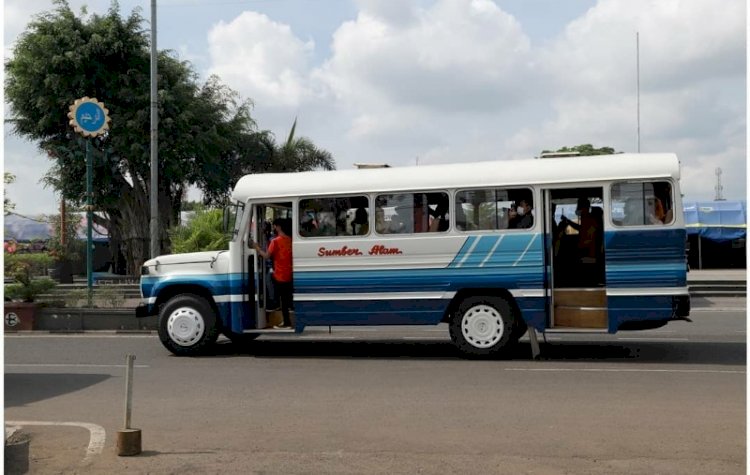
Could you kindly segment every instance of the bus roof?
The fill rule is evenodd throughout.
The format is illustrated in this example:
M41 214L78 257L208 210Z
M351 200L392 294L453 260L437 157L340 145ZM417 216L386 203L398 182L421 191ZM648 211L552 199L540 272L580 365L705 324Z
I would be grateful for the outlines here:
M291 173L274 173L246 175L239 180L232 194L233 200L289 198L299 196L333 195L378 192L392 192L462 188L579 183L619 180L666 178L679 179L679 163L676 154L625 154L497 161L367 169L356 169Z

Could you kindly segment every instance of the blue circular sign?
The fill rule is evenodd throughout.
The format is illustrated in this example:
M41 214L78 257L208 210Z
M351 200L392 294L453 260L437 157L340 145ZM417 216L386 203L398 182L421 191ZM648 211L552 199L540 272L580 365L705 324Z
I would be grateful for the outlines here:
M91 133L99 131L105 123L106 114L102 107L93 102L85 102L80 104L76 110L75 119L81 129Z
M100 102L94 98L84 97L75 101L69 108L69 112L67 115L70 120L70 124L76 132L81 134L85 137L94 137L105 134L109 128L110 117L108 109Z

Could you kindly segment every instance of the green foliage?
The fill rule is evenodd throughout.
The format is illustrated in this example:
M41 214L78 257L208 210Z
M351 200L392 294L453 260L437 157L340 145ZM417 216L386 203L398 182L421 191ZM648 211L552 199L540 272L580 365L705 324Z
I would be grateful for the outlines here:
M610 147L606 147L596 148L590 144L584 144L570 147L563 147L553 152L578 152L580 156L607 155L613 154L617 153L614 148ZM545 150L541 153L550 153L553 151Z
M204 208L203 204L197 201L183 201L181 204L181 211L196 211L196 210Z
M103 303L102 307L115 308L120 308L124 303L124 296L122 292L116 288L109 286L104 286L99 288L98 288L94 295L96 301Z
M267 133L256 137L264 152L255 170L245 172L294 172L318 169L330 170L335 169L335 161L330 152L316 147L311 140L305 137L295 138L297 120L295 117L288 139L282 144L277 144L273 136Z
M193 217L187 225L174 227L170 232L172 242L172 248L174 253L181 253L220 250L224 250L228 248L229 236L223 233L222 229L223 219L223 211L220 209L198 209Z
M46 275L48 268L54 263L54 258L46 253L21 253L13 254L5 253L4 258L4 268L6 276L12 276L16 279L16 274L20 272L22 277L27 274L33 277L42 276Z
M87 304L88 289L73 289L65 292L64 297L65 307L85 307Z
M15 204L6 195L4 198L4 215L7 215L15 209ZM16 176L8 172L4 172L4 186L5 184L4 193L6 188L7 190L7 186L15 182Z
M48 254L11 254L5 253L5 275L13 277L14 283L5 285L5 297L14 300L20 300L26 302L33 302L39 295L47 292L56 286L56 282L50 278L44 277L36 277L45 275L48 267L54 261Z
M66 206L65 213L65 229L62 231L62 214L48 216L48 219L52 226L53 233L47 243L50 256L57 260L62 260L66 259L74 262L80 259L80 256L85 252L86 242L77 238L77 232L80 225L80 217L75 213L76 209L70 206ZM61 238L64 234L64 239Z
M108 108L112 127L106 135L90 140L93 160L93 204L98 213L94 220L108 228L112 242L122 246L129 274L137 275L147 255L150 235L150 43L148 31L138 9L123 18L115 1L105 15L76 15L65 0L55 0L55 9L37 15L14 45L11 58L6 61L5 97L9 107L8 121L14 133L37 143L49 156L53 165L43 180L70 203L80 206L86 202L86 140L72 132L67 114L74 100L85 96L98 98ZM162 51L158 53L159 174L159 242L168 247L168 229L176 224L184 191L192 183L203 191L206 203L224 203L234 183L244 174L271 171L298 171L335 166L330 153L316 148L308 138L294 139L295 124L285 144L278 146L269 132L258 132L250 114L251 102L241 98L214 76L201 85L190 63L180 60L171 53Z
M112 120L109 134L91 140L94 169L93 206L107 216L106 226L114 240L123 244L129 271L136 274L145 256L144 242L149 241L150 135L150 51L148 31L138 10L125 17L121 16L116 1L105 15L76 15L65 0L59 0L53 10L36 16L14 46L12 56L6 63L5 96L10 108L9 121L14 133L37 143L53 159L53 166L45 179L46 184L61 192L66 200L76 205L85 204L86 140L72 132L67 114L74 100L84 96L95 97L108 108ZM167 51L158 53L159 162L159 203L160 241L168 243L167 228L176 222L180 200L189 183L197 184L211 200L225 197L233 183L231 179L244 162L253 160L260 150L248 101L241 101L236 93L223 85L213 76L201 85L189 62L180 61Z

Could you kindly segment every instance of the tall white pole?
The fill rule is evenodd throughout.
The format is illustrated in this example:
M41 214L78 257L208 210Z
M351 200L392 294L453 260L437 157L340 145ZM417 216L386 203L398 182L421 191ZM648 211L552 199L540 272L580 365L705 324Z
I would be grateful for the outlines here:
M157 45L156 28L157 24L156 9L156 0L151 0L151 50L150 73L151 128L150 135L150 253L151 258L157 257L160 253L159 244L158 221L158 119L157 76Z
M636 32L636 42L637 82L637 150L640 154L640 82L639 77L640 77L639 54L639 32Z

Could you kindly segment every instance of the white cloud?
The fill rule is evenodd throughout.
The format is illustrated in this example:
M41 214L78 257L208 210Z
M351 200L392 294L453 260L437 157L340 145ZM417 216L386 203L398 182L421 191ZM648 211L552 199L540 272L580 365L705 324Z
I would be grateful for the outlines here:
M333 55L315 75L327 84L336 98L354 109L378 108L382 110L405 105L419 107L430 112L485 111L520 101L518 91L530 77L531 66L529 59L530 44L517 21L488 0L441 0L427 8L414 9L408 17L411 21L389 21L396 15L382 15L381 11L362 10L356 20L344 23L333 36Z
M6 196L15 204L15 212L26 215L53 214L58 206L56 195L51 188L44 188L40 181L53 163L45 155L40 153L35 145L27 141L9 135L10 126L6 124L4 136L5 140L4 147L3 161L4 171L11 173L16 176L15 182L5 187Z
M734 174L724 189L734 198L746 196L745 171L746 151L745 42L745 3L740 1L724 2L721 9L710 1L646 0L625 2L602 0L583 16L569 24L564 33L547 48L537 50L547 83L546 91L555 111L554 116L543 122L525 127L507 141L510 148L527 146L540 137L550 140L545 147L593 143L600 146L607 145L623 151L637 151L636 45L635 32L640 31L640 101L641 151L677 152L683 162L683 190L691 197L705 199L713 198L713 170L720 163Z
M208 34L209 49L212 65L209 69L210 73L220 76L224 82L258 102L268 101L288 106L298 104L312 92L307 83L307 75L314 46L313 40L304 42L293 34L290 27L270 20L267 16L253 12L244 12L229 23L222 22L214 26Z
M600 92L612 89L629 90L634 87L636 62L636 31L640 38L641 88L654 90L679 88L706 78L728 75L744 74L744 65L737 61L737 53L745 49L745 1L724 1L719 9L714 2L703 0L636 0L625 2L614 0L602 0L582 17L570 23L562 36L550 50L542 53L543 61L552 72L564 73L558 79L574 90Z
M515 18L490 0L354 0L359 11L326 35L306 38L297 22L287 24L275 17L248 11L214 25L206 35L209 49L202 51L193 40L197 32L187 31L173 44L159 44L208 61L209 66L199 73L217 73L225 83L256 103L253 115L260 127L284 137L296 115L299 132L333 153L340 168L349 168L353 162L387 162L393 165L427 163L519 158L537 155L542 149L587 143L628 151L636 150L636 71L635 33L640 31L641 143L645 152L677 152L683 162L683 190L689 199L712 199L716 167L722 167L725 196L732 199L746 196L746 4L741 0L727 0L718 4L709 0L601 0L565 27L557 37L531 38L522 17ZM9 4L20 10L33 2L6 4L6 22L25 25L24 13L9 12ZM566 9L565 2L548 2L538 7L548 9ZM330 55L320 60L317 47L330 44Z
M640 31L641 151L676 151L683 161L686 193L697 198L713 197L713 182L704 178L720 162L733 173L725 188L733 197L745 196L745 4L739 0L724 2L721 9L708 0L602 0L564 28L559 37L533 45L519 21L489 0L385 1L359 0L357 17L344 23L332 34L331 55L320 67L309 64L308 43L294 36L290 28L258 15L246 14L214 31L227 31L227 36L212 35L212 47L233 53L215 64L226 80L256 100L259 122L279 120L291 110L302 116L303 132L333 152L343 168L355 161L386 161L393 164L411 164L420 156L420 163L530 157L544 149L586 143L628 151L637 150L635 33ZM284 67L262 58L270 51L283 60ZM236 42L256 45L260 52L230 46Z

